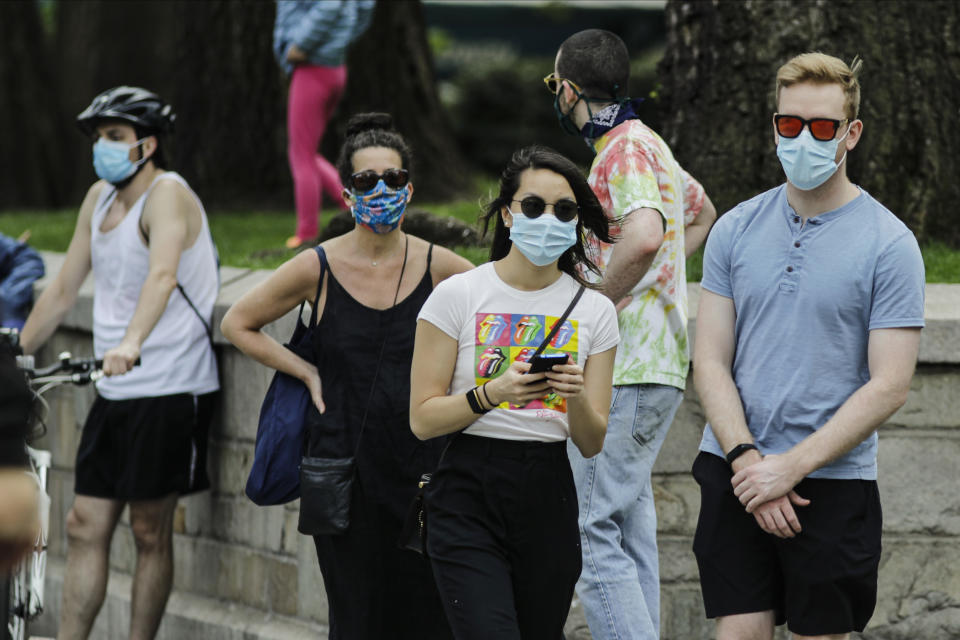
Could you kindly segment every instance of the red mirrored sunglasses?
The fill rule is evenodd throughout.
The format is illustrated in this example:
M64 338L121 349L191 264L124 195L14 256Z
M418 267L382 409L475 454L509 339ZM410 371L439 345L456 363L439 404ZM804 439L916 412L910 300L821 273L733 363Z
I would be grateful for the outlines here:
M794 115L775 114L774 119L777 132L780 136L787 138L794 138L800 135L806 125L814 139L822 141L828 141L833 139L842 123L846 122L848 119L839 120L827 118L813 118L808 120Z

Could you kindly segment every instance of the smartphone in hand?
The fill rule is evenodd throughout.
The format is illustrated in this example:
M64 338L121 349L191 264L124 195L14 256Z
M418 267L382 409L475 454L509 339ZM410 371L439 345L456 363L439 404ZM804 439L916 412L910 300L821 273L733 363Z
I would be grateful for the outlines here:
M527 373L537 373L551 370L552 366L566 364L569 355L563 353L557 354L542 354L531 359L528 363L532 366Z

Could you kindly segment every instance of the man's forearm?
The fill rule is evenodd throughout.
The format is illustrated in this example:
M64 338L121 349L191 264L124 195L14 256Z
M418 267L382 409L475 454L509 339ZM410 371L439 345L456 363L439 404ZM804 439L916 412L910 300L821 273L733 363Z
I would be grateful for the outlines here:
M753 437L749 430L739 393L732 377L720 364L706 362L702 363L694 361L694 380L696 389L713 433L725 454L739 444L753 442Z
M685 255L688 259L703 244L711 228L717 217L717 213L714 205L708 196L704 193L703 200L700 210L690 224L686 226L684 235Z
M618 253L615 249L600 286L601 292L616 304L624 297L628 295L648 271L656 255L656 251L644 254L640 257L632 260L624 256L618 260Z
M46 288L36 302L28 317L21 334L21 345L25 354L34 354L54 332L76 300L76 292L64 292L56 279L51 285Z
M685 257L688 258L697 251L704 242L708 234L710 227L706 225L696 224L692 224L684 230L684 239Z
M162 273L150 273L143 285L133 316L122 341L140 348L156 324L166 308L169 298L176 286L176 278L170 275Z
M882 424L902 406L906 399L908 388L894 388L879 380L873 379L861 387L843 403L831 419L816 431L792 448L787 454L806 476L850 451L866 439Z
M626 215L621 224L620 236L613 249L600 286L602 292L616 304L633 290L650 268L663 241L663 217L658 210L647 208L641 208L632 211Z

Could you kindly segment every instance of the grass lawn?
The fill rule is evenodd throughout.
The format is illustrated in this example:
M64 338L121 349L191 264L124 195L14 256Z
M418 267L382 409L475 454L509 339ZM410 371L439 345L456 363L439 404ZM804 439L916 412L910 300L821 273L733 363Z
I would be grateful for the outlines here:
M280 249L285 239L294 231L295 217L292 211L280 212L213 212L210 218L211 229L220 254L222 264L237 267L273 269L293 254ZM66 250L73 232L76 218L76 210L52 211L9 211L0 213L0 232L17 238L24 230L31 230L30 244L38 249L62 252ZM922 248L928 283L960 283L960 252L938 243L932 243ZM453 217L474 225L483 204L491 194L493 182L476 191L484 194L482 198L437 204L416 202L416 206L438 215ZM687 281L700 281L702 274L702 249L687 260ZM488 255L488 247L460 247L455 250L476 264L486 262ZM321 218L324 224L334 215L334 211L324 211Z

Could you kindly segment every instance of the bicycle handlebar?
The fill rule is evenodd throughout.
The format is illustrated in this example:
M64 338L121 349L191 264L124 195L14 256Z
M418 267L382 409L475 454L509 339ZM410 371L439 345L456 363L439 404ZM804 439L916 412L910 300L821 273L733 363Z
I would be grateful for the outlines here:
M72 374L86 377L102 369L104 360L91 357L74 358L69 352L62 352L59 357L59 361L47 367L35 369L29 361L32 357L18 356L18 364L28 377L32 379L50 376L59 373ZM142 359L138 357L134 362L134 366L139 366Z
M33 356L16 355L18 367L32 383L42 384L52 382L59 384L67 382L82 385L98 379L102 376L103 360L92 357L86 357L74 358L71 353L65 351L60 354L57 362L44 368L35 368ZM0 341L6 342L19 352L19 333L17 329L0 328ZM141 363L139 356L132 365L138 367Z

